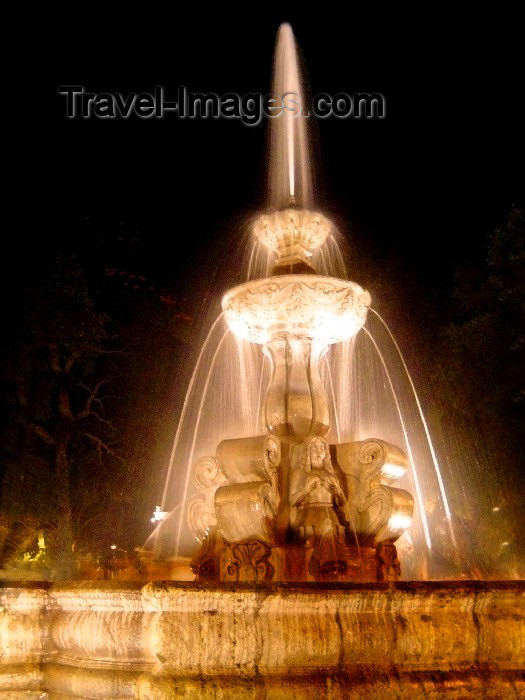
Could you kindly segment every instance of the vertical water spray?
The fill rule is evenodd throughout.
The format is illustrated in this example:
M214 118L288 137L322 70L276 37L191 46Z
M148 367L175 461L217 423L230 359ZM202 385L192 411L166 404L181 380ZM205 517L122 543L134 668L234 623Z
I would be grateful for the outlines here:
M292 200L296 205L308 208L312 205L312 172L308 144L307 121L299 112L304 106L304 88L300 70L294 36L290 24L282 24L278 32L274 63L274 75L272 91L277 106L283 105L283 109L279 110L279 114L271 119L271 139L269 177L270 204L277 209L285 208Z

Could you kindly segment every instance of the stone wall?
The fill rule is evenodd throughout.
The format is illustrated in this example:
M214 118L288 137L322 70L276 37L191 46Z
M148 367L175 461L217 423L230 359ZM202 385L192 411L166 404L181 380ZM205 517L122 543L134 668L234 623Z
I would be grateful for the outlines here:
M429 583L224 585L220 587L181 582L154 582L147 585L97 581L60 584L4 584L0 591L0 698L200 698L384 698L520 698L525 696L525 582L459 582Z

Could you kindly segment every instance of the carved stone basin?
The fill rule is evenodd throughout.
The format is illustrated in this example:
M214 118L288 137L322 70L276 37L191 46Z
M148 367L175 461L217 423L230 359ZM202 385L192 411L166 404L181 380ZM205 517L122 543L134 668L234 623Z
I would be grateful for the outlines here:
M265 345L271 340L286 336L306 337L327 344L337 343L354 336L364 324L371 299L369 293L353 282L319 275L300 274L278 276L251 281L233 288L224 295L222 305L228 325L236 336L251 342Z

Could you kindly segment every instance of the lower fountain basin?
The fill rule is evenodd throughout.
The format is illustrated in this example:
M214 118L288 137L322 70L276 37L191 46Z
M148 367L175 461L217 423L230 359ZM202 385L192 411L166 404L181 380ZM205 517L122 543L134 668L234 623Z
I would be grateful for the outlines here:
M494 582L465 581L356 584L224 584L220 586L165 581L142 584L114 582L75 582L51 585L6 583L0 589L0 697L48 698L141 698L146 699L235 697L240 698L395 698L404 697L429 698L525 697L525 581Z

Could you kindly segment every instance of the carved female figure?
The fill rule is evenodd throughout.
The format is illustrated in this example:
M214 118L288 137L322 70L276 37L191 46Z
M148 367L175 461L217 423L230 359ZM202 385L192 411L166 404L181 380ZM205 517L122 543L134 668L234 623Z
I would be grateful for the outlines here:
M290 482L290 505L296 508L296 516L292 525L300 540L307 540L312 537L322 537L331 536L338 539L344 536L344 528L341 524L337 512L346 500L338 479L331 463L328 443L323 438L316 436L305 441L301 447L300 461L292 471Z

